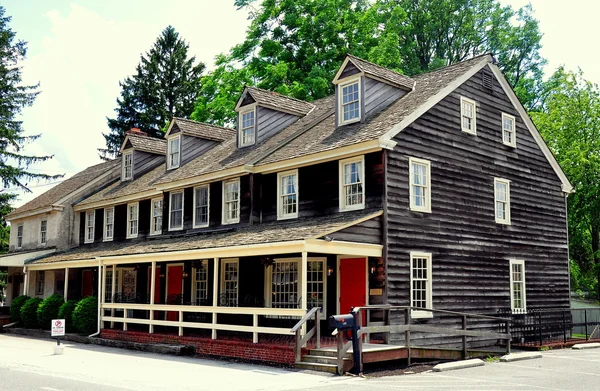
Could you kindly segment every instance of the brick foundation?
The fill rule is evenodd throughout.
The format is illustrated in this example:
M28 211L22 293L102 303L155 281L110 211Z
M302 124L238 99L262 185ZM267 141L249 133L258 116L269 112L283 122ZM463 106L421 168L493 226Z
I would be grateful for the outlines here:
M149 344L163 344L190 345L194 347L198 355L221 358L225 357L270 363L293 365L295 361L294 347L286 344L281 345L273 343L259 343L255 344L249 341L221 339L212 340L211 338L178 336L174 335L131 331L126 331L110 329L103 329L100 334L100 338Z

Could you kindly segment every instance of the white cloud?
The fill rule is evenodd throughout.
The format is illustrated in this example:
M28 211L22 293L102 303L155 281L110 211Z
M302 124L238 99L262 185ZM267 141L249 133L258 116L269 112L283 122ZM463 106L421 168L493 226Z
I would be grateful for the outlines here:
M50 174L76 172L99 162L97 149L106 146L102 132L108 132L105 116L113 116L117 98L120 92L119 81L133 73L141 55L148 50L162 30L171 23L189 43L191 54L210 66L215 55L226 51L235 44L243 40L248 23L246 13L237 10L227 2L217 2L205 0L196 2L191 10L189 3L163 2L159 11L152 18L145 18L142 12L136 20L113 20L73 2L67 12L49 11L46 15L52 26L44 37L42 48L24 63L23 73L24 83L36 84L39 80L41 93L32 107L23 111L24 127L28 134L43 133L42 138L26 148L25 153L56 156L53 160L32 167ZM21 194L16 207L47 190L50 186L33 187L34 194Z

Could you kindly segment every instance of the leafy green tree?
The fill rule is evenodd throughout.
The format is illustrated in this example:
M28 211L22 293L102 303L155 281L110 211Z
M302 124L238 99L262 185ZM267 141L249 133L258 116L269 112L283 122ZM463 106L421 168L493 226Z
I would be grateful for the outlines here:
M29 170L30 165L42 162L52 158L52 156L34 156L23 153L23 148L38 139L40 135L25 135L22 123L18 118L24 108L32 105L39 92L38 89L39 85L22 85L22 64L25 59L27 50L26 42L16 38L16 34L9 26L12 17L5 15L5 8L0 5L0 178L4 187L13 188L30 191L27 187L29 180L49 180L61 177L63 175L48 175L33 172ZM16 196L12 194L0 194L0 217L9 212L8 205ZM6 235L6 225L2 218L0 230L0 240Z
M585 284L600 289L598 282L600 275L600 196L600 180L600 106L600 90L597 85L585 80L582 71L570 72L560 67L546 83L547 90L541 111L531 113L533 119L564 171L575 187L575 192L568 197L570 248L570 256L580 267L575 272L583 278L589 273L593 273L595 282Z
M189 57L188 53L189 45L180 36L172 26L168 26L160 35L150 50L142 56L133 76L127 77L121 84L121 94L117 101L116 118L107 118L108 125L110 132L104 135L106 143L106 149L99 149L101 157L107 159L117 155L125 136L125 132L134 127L139 128L151 136L162 137L166 127L173 117L189 117L193 111L195 102L198 98L201 84L201 77L206 65L196 62L195 56Z
M244 84L250 84L308 101L333 94L332 78L346 55L350 53L408 75L417 74L461 61L476 55L490 52L498 58L500 66L526 107L537 107L542 70L545 61L539 54L541 34L531 7L527 6L516 11L509 7L503 7L498 0L300 0L236 0L235 5L250 11L251 23L244 42L233 47L228 54L217 57L216 70L204 78L202 92L193 115L194 119L222 124L234 122L235 117L233 109Z

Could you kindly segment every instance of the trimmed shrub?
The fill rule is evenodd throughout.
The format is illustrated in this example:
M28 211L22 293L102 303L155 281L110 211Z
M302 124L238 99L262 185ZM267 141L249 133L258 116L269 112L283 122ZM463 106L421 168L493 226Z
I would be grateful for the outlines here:
M24 296L19 296L13 299L11 304L10 307L10 314L11 322L20 322L21 320L21 310L22 306L31 298L29 296L23 295Z
M21 320L25 328L39 328L37 317L37 312L39 305L44 301L40 298L29 298L26 302L21 309Z
M84 334L92 334L97 330L98 314L98 303L96 297L88 296L80 301L76 306L72 316L73 324L77 332Z
M66 333L71 333L75 331L73 324L73 313L78 303L78 300L70 300L61 305L58 314L58 319L65 319L66 329Z
M53 294L44 300L38 307L37 312L38 323L41 328L45 330L51 330L51 324L53 319L57 319L60 308L64 302L63 296L58 294Z

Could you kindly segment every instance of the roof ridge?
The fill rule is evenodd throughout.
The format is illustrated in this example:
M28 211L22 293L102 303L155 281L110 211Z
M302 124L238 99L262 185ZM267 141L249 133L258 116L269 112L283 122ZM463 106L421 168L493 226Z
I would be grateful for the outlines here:
M347 54L347 56L364 62L382 69L396 73L399 75L409 78L411 77L387 67L382 66L357 56L351 54Z
M313 106L315 105L311 102L303 100L286 95L282 94L278 92L269 90L255 86L246 86L247 89L256 89L263 92L269 93L276 94L287 99L293 100L302 103L303 103L309 104Z
M208 126L230 131L235 131L235 129L218 125L212 124L205 122L197 121L180 117L175 117L174 115L173 120L180 121L190 122L196 124Z
M486 56L489 56L493 58L492 54L488 52L488 53L481 54L462 61L451 64L432 70L415 75L412 77L419 77L437 72L438 72L453 68L457 66L462 65L468 62L474 61L474 60L482 58Z
M167 141L163 138L158 137L149 135L148 134L130 133L131 134L126 134L126 137L131 137L131 136L135 137L139 137L148 139L155 140L162 142L166 142Z

